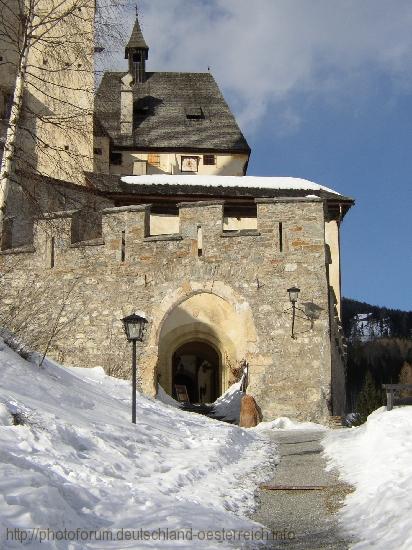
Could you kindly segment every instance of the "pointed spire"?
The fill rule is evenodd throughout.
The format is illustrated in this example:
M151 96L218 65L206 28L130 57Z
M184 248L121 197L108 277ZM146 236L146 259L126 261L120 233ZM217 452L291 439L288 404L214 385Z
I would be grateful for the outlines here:
M129 52L132 50L150 50L143 36L139 22L137 12L136 14L136 18L134 26L129 40L126 46L125 51L125 59L129 58Z

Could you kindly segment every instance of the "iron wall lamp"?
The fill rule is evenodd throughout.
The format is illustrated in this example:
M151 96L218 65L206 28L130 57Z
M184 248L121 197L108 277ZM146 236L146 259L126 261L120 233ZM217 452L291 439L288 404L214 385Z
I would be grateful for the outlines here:
M295 339L294 330L295 321L296 313L296 303L298 299L300 291L300 289L296 287L292 287L287 290L287 291L289 295L289 299L292 305L292 326L291 337Z
M304 314L305 318L311 322L311 331L314 325L314 320L318 319L322 310L322 308L312 302L307 302L303 304L304 309L296 306L299 297L300 289L296 287L292 287L287 290L289 295L289 299L291 303L292 311L292 325L291 338L296 339L294 331L296 315L296 310L298 310Z

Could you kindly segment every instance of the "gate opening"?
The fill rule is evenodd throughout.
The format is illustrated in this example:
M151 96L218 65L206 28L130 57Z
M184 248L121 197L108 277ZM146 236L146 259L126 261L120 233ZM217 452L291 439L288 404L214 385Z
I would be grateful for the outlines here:
M215 401L220 394L220 360L219 355L212 346L204 342L194 341L180 346L173 355L172 368L172 395L177 400L176 386L185 386L191 403L211 403Z

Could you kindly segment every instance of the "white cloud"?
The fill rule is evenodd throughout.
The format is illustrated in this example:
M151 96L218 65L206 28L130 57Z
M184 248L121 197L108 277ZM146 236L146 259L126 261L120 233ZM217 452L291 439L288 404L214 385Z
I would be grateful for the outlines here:
M253 0L142 0L140 18L145 37L150 46L149 70L204 71L210 66L213 74L233 107L246 132L254 130L273 104L284 110L282 124L297 129L300 117L286 101L294 94L303 93L337 98L355 94L361 89L366 95L376 84L374 76L383 74L393 81L393 90L402 92L412 89L412 2L408 0ZM130 8L128 13L130 29L134 18L134 10Z

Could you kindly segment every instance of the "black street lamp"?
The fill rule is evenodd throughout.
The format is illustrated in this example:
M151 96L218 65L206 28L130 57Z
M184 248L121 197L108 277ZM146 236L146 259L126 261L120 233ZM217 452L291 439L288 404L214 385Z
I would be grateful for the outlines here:
M133 343L132 362L132 423L136 423L136 402L137 380L136 351L136 342L144 340L143 339L145 328L148 322L144 315L132 314L122 319L124 326L124 328L128 341Z
M287 290L289 294L289 299L292 305L292 333L291 335L295 340L294 329L296 310L296 303L298 299L300 291L300 289L296 287L292 287Z

